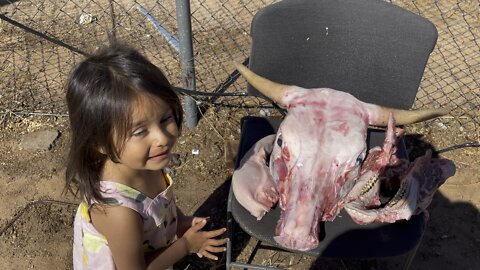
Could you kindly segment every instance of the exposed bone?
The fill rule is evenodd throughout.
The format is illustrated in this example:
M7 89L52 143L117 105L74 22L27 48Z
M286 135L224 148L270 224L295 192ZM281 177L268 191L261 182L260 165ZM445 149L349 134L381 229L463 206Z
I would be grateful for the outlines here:
M365 224L373 222L394 222L401 219L410 219L411 216L423 212L428 216L426 210L439 186L445 182L445 180L455 174L455 165L451 161L444 159L435 159L431 157L430 149L423 157L419 157L409 167L408 171L402 178L401 186L392 199L383 207L375 209L368 209L359 201L355 201L345 206L345 209L350 215L354 221L360 224Z

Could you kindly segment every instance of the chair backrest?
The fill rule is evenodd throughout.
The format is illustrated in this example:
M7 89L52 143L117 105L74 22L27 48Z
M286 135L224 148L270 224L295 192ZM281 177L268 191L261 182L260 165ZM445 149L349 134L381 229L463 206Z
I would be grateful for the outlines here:
M363 101L391 107L406 109L412 107L429 55L436 44L437 34L435 26L424 18L392 4L379 0L285 0L261 9L254 17L251 28L252 44L249 67L255 72L271 80L286 84L293 84L307 88L316 88L325 87L348 92ZM261 95L249 85L248 90L252 95Z

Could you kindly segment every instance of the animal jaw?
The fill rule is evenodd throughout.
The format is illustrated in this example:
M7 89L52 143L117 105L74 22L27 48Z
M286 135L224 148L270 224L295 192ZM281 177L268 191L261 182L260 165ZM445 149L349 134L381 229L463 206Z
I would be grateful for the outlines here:
M394 222L401 219L409 220L411 216L426 211L427 206L429 205L435 193L438 189L447 179L455 174L455 166L452 161L444 159L433 159L429 149L424 156L416 159L409 167L406 173L401 178L401 183L400 187L394 196L385 206L374 209L369 209L360 201L355 201L346 205L345 209L350 215L354 221L360 224L365 224L373 222Z
M443 159L432 159L430 150L422 157L416 159L414 163L409 164L408 160L399 159L394 155L398 133L394 131L394 120L392 115L389 122L385 140L382 148L375 148L370 151L365 162L362 165L361 174L358 181L348 196L348 204L344 207L354 221L360 224L365 224L375 222L394 222L401 219L409 220L411 216L427 210L425 209L430 203L434 193L438 190L439 186L455 173L455 166L451 161ZM389 202L382 206L379 197L381 182L383 181L388 186L395 180L400 182L398 189L396 193Z
M368 208L369 208L381 205L380 198L380 180L385 178L386 170L399 170L403 172L408 161L402 160L398 158L394 155L397 150L396 144L399 136L403 135L403 129L397 128L395 126L395 121L392 114L390 114L388 125L384 142L382 147L375 147L371 149L361 167L360 175L355 184L349 193L345 202L360 201Z

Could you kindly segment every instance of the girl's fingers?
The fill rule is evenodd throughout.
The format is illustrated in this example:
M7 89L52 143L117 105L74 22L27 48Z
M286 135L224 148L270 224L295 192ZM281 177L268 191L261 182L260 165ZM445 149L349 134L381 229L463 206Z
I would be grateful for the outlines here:
M206 232L206 237L211 238L213 238L222 234L226 231L226 228L222 228L217 230Z
M225 252L226 250L226 248L224 247L206 246L208 247L205 247L205 250L210 252L215 253Z
M221 239L211 239L206 242L208 244L206 245L213 246L220 246L226 244L229 240L228 238L225 238Z
M218 260L218 256L217 258L216 256L212 254L207 251L203 250L205 251L200 252L204 255L203 256L213 260Z
M209 252L216 253L226 252L226 248L222 246L218 247L220 245L222 245L228 242L228 238L223 238L225 239L214 240L216 239L211 239L207 241L207 245L198 252L196 253L199 258L205 257L209 258L213 260L218 260L218 258L214 255Z
M200 222L204 220L208 221L210 217L193 217L191 224L191 226L193 226Z
M198 222L190 228L192 229L196 232L199 231L206 225L207 221L208 220L204 219Z

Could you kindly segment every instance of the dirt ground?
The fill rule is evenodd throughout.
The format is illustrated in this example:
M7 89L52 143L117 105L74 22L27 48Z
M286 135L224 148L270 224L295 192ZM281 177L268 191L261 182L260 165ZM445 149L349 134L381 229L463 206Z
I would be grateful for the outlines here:
M49 118L27 117L10 119L11 129L6 128L2 135L0 150L0 178L2 202L0 206L0 264L3 269L71 269L72 223L77 200L70 196L62 195L65 159L69 134L65 118ZM477 253L480 249L479 180L479 153L477 149L460 149L445 153L444 157L452 159L458 167L456 175L448 180L440 189L429 208L430 218L424 237L410 269L480 269L480 259ZM211 228L225 227L227 193L232 170L226 163L224 157L225 142L239 138L239 119L244 115L255 115L255 111L223 109L209 109L201 120L195 132L185 129L175 150L182 163L174 169L173 175L177 185L176 191L180 207L188 214L207 215L212 217ZM291 269L309 269L315 258L274 251L259 251L254 258L255 263ZM50 151L25 151L19 145L21 134L49 127L57 129L62 133ZM313 269L389 269L402 263L404 258L393 258L388 260L368 261L346 261L322 259L317 261ZM221 269L225 267L224 256L218 263L191 256L177 265L181 269ZM246 261L252 252L255 242L241 233L235 236L244 242L245 247L235 249L239 259ZM415 140L406 140L411 154L426 147ZM194 149L200 150L198 155L191 154ZM432 141L437 138L433 132Z

